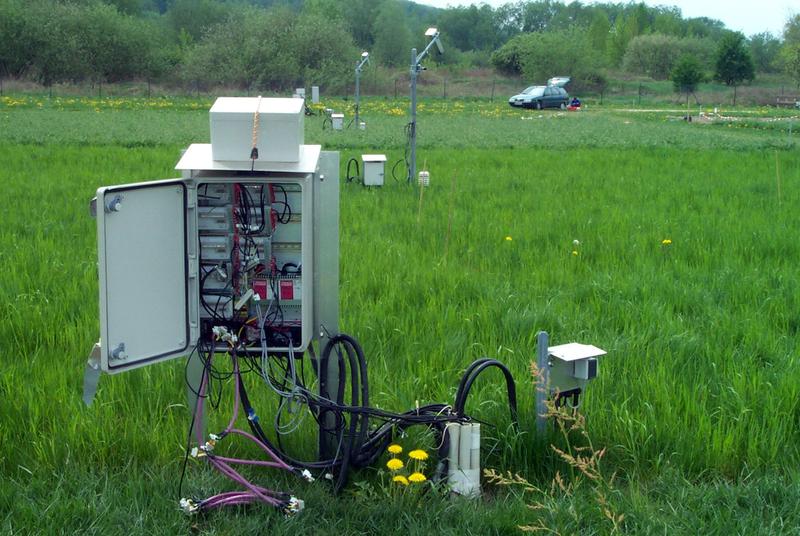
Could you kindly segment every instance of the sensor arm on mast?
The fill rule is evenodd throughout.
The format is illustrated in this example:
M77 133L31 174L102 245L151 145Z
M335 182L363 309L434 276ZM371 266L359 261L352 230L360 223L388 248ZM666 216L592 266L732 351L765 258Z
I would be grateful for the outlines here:
M355 78L356 82L355 87L355 122L356 128L359 128L360 122L359 114L360 98L360 75L364 66L369 63L369 53L365 50L361 55L361 60L357 64L355 68Z
M410 119L408 127L409 147L408 173L407 178L408 183L412 182L416 174L416 118L417 96L416 97L417 76L422 69L420 63L424 57L428 54L434 43L441 55L444 51L440 38L440 32L435 28L428 28L425 34L431 40L419 55L414 47L411 52L410 81L411 102L410 107Z

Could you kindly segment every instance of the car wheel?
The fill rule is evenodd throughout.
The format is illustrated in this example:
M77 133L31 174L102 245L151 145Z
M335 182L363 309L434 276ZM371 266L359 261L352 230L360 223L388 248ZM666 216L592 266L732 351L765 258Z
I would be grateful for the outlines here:
M542 108L542 102L540 101L536 101L535 106L537 110L541 110Z
M561 110L566 110L567 106L566 103L562 102L560 106Z

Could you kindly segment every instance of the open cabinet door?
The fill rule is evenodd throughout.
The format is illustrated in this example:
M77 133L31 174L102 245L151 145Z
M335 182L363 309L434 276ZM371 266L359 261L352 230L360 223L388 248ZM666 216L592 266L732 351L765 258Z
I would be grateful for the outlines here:
M99 188L96 194L101 344L100 366L104 372L115 373L185 355L189 346L187 224L186 220L187 190L180 179Z

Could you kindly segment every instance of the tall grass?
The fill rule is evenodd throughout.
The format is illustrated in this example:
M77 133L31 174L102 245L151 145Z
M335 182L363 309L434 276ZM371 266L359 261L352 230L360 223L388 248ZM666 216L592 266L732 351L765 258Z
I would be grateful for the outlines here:
M452 400L459 374L472 359L488 354L507 362L518 379L523 435L511 435L501 382L482 377L470 397L467 412L499 426L485 431L487 466L548 479L547 456L532 436L534 387L526 383L537 330L546 329L556 342L587 341L609 350L583 403L594 444L609 447L607 462L626 479L626 516L631 527L647 530L674 523L712 497L723 507L740 496L753 503L741 509L749 527L766 514L792 520L792 498L800 496L793 468L798 463L800 370L797 340L800 288L797 284L800 160L796 152L781 152L782 204L777 201L774 152L757 150L787 138L752 129L726 135L685 125L599 116L540 119L549 128L535 130L533 120L449 115L428 119L420 134L433 185L425 192L419 223L417 190L390 181L380 190L343 183L341 198L341 328L360 339L368 355L373 403L401 411L423 402ZM148 494L170 501L183 452L187 420L182 363L174 362L103 379L95 406L83 408L80 397L83 362L98 332L95 235L86 206L98 185L170 177L183 137L197 140L205 114L187 112L164 114L162 124L131 131L135 116L119 115L118 137L100 138L97 146L69 126L73 112L49 112L52 139L41 124L26 132L22 124L48 112L29 111L0 113L15 128L0 133L3 195L0 201L0 357L0 475L0 527L15 529L35 523L44 531L113 531L122 518L135 530L173 532L183 526L174 511ZM343 149L343 160L387 141L389 160L400 157L401 143L389 132L403 122L383 117L364 132L328 132L310 122L306 138ZM527 510L513 497L500 496L480 522L468 506L440 504L455 528L473 522L481 533L510 531ZM352 513L346 503L311 506L328 522L347 531L383 518L375 506L349 491L373 520ZM730 527L714 506L692 516L686 526ZM522 124L531 131L514 148L503 147L504 128ZM78 130L102 131L112 123L100 113L73 123ZM207 523L253 527L251 513L215 516ZM646 132L668 139L673 131L678 148L654 146ZM195 487L220 485L202 472L192 467ZM740 475L754 472L761 485L752 497ZM406 523L424 528L438 519L432 510ZM618 135L629 141L594 144L604 123L608 140ZM686 148L695 134L708 140L698 149ZM49 505L53 523L34 517ZM790 490L774 504L775 490L786 484ZM314 439L299 439L296 447L310 449ZM314 527L304 520L280 530ZM686 503L671 515L662 508ZM578 530L565 512L564 527ZM568 151L560 138L577 140ZM198 130L183 132L183 120ZM718 149L730 142L736 150Z

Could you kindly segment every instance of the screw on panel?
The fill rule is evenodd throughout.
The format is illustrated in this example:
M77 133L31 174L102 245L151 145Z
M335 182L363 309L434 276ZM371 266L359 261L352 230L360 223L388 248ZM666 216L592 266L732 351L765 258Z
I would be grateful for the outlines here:
M125 351L125 343L119 343L110 353L110 357L115 360L122 360L127 359L128 355Z
M107 213L120 211L121 207L122 196L118 194L112 198L105 202L105 212Z

